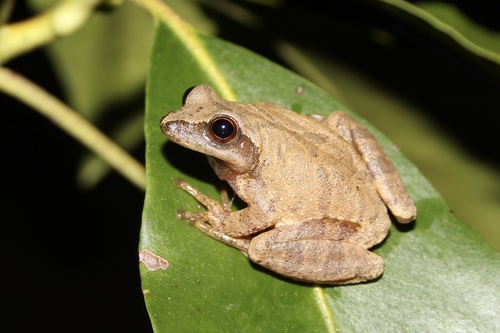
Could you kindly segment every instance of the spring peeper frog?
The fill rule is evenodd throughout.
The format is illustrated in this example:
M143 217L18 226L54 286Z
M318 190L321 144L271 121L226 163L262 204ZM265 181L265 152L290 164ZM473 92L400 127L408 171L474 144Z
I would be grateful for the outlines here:
M349 284L375 279L383 273L383 259L368 250L386 237L391 224L387 208L400 223L408 223L416 218L416 208L396 170L378 142L367 130L345 113L336 111L326 118L302 115L270 103L245 104L223 100L208 85L198 85L190 91L182 108L166 115L161 121L161 129L166 136L176 143L206 155L210 164L220 179L227 181L234 191L248 206L233 212L226 193L222 193L222 204L209 198L184 181L178 180L176 185L190 194L208 209L202 213L179 211L179 218L188 220L201 231L211 237L238 249L253 262L281 275L295 280L323 284Z

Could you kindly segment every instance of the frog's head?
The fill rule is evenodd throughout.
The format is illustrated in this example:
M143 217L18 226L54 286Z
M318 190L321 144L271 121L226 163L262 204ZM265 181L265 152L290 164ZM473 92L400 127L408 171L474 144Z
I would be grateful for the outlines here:
M184 106L180 109L169 113L163 117L160 123L161 130L170 140L187 148L206 154L209 158L210 164L219 176L230 174L242 174L252 169L256 163L258 155L258 147L255 139L247 129L245 120L248 115L245 111L252 105L228 101L221 99L212 88L206 85L198 85L191 90L186 97Z

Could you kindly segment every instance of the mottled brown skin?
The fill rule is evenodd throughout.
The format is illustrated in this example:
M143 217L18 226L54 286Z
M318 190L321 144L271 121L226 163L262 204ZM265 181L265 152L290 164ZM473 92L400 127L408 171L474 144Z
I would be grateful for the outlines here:
M269 103L245 104L223 100L209 86L199 85L188 94L185 104L180 110L170 113L161 120L162 132L173 141L188 148L206 154L212 168L221 179L227 181L235 192L248 206L232 213L226 193L222 194L222 204L207 197L180 179L175 184L189 193L208 209L203 213L179 212L179 217L188 220L204 233L242 251L250 260L279 274L295 280L324 284L350 284L375 279L383 273L383 258L367 250L386 238L391 224L387 207L401 224L415 220L416 209L403 183L390 160L374 137L363 127L343 112L336 112L325 118L301 115ZM213 132L214 117L228 119L237 132L223 139Z

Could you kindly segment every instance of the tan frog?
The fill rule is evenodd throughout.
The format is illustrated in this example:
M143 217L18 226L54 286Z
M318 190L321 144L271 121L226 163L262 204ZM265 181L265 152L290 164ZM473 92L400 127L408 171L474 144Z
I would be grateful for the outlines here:
M190 149L206 154L210 164L220 179L227 181L234 191L248 206L233 212L226 193L222 192L222 204L206 196L182 180L177 180L176 185L194 197L208 209L205 213L179 212L179 218L188 220L203 233L238 249L253 262L281 275L295 280L323 284L349 284L375 279L383 273L383 258L367 250L386 238L391 224L387 207L399 222L406 223L416 219L416 208L396 170L376 139L363 127L344 112L336 112L325 118L301 115L269 103L245 104L223 100L208 85L198 85L188 95L182 108L163 117L161 127L162 132L173 141Z

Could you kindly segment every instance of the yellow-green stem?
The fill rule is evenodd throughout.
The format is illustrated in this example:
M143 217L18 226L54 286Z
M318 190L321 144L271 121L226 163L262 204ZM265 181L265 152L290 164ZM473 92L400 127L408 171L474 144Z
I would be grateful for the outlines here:
M58 38L71 34L85 23L97 5L103 2L103 0L62 0L55 7L43 13L32 18L15 23L4 25L0 27L0 63L4 63L10 59L41 46L45 45Z
M27 79L4 67L0 67L0 90L7 94L16 98L39 112L51 120L69 134L82 143L108 163L125 177L138 187L144 190L146 185L144 167L134 159L130 155L77 113L43 89Z

